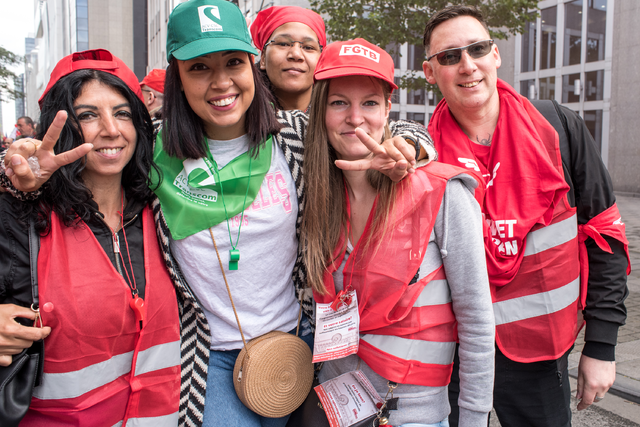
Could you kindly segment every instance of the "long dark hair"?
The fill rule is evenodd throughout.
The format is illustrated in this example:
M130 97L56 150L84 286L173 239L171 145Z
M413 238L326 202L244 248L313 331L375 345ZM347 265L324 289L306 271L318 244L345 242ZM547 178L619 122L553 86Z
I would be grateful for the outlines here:
M206 137L203 120L191 108L182 89L177 60L172 59L166 71L163 113L163 125L162 134L164 150L171 156L183 159L189 158L194 159L205 157L207 148ZM267 139L269 135L278 133L282 126L278 121L275 115L274 100L270 92L264 83L258 69L249 56L255 89L253 101L247 110L245 120L246 132L250 141L250 150L253 155L257 155L260 144Z
M131 108L132 120L137 133L137 142L133 157L124 168L121 181L127 198L145 202L150 202L154 195L150 187L149 172L151 168L158 169L152 160L153 148L153 128L150 116L143 103L122 80L111 74L96 70L87 69L74 72L60 79L47 94L41 107L40 128L37 138L42 140L59 110L66 110L68 117L54 149L56 154L68 151L84 143L82 130L73 106L76 99L81 93L84 86L91 81L97 81L115 90L126 98ZM81 175L85 165L83 159L57 169L43 188L43 193L36 203L25 203L24 215L37 214L36 228L40 231L48 230L50 223L50 212L55 212L68 227L80 220L87 221L94 210L91 206L92 194L85 184Z

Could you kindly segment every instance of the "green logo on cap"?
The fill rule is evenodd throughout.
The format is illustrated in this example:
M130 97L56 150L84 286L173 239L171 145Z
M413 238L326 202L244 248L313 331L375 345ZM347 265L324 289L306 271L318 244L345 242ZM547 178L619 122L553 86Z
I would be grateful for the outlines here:
M220 20L220 15L219 10L217 6L212 6L208 5L198 7L201 28L201 32L218 31L223 31L223 27L218 23L214 19L214 17Z

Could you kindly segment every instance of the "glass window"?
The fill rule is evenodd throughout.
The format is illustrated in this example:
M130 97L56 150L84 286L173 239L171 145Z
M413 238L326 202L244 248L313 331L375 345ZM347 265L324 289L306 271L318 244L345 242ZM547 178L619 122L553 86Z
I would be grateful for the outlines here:
M592 62L602 60L604 60L605 37L606 21L606 12L607 0L588 0L587 33L587 54L586 62Z
M77 51L84 51L89 49L89 45L88 42L78 42L77 45Z
M407 66L409 70L415 70L419 71L423 70L422 65L426 59L424 47L421 45L409 45L409 58Z
M397 44L393 43L386 46L385 50L392 56L394 64L394 68L401 68L400 65L400 46Z
M429 104L430 106L434 106L438 104L442 98L441 94L436 90L435 90L431 92L428 92L427 96L429 100Z
M83 31L88 31L88 20L86 19L77 19L76 23L77 25L77 30L78 32Z
M85 7L77 7L76 10L76 14L77 18L88 18L88 9L85 5Z
M563 75L562 89L562 103L580 102L580 96L575 94L576 90L576 80L580 80L580 73L574 73L576 74ZM579 89L578 93L581 91Z
M594 101L603 100L604 73L604 70L596 70L598 71L586 72L585 75L585 101Z
M87 7L88 5L88 0L76 0L76 7L80 7L82 6Z
M522 54L521 63L521 72L535 71L536 43L536 19L534 18L533 21L529 22L525 25L525 31L522 35L522 45L521 50ZM534 14L530 15L534 16Z
M401 89L398 89L394 90L391 96L391 102L394 103L400 103L400 93ZM400 77L394 77L394 82L398 87L400 84Z
M408 104L410 104L425 105L426 91L423 87L421 89L409 91L408 96L408 101L407 99Z
M425 123L425 114L423 113L418 113L408 112L407 115L407 119L410 120L420 123L424 125Z
M394 121L400 120L399 119L399 112L397 111L391 111L389 114L389 120Z
M563 64L566 66L569 65L579 64L581 57L581 46L582 42L581 38L582 24L582 0L576 0L565 4L565 27Z
M524 80L520 82L520 93L521 95L526 97L531 100L536 99L535 92L535 82L534 78L529 80Z
M541 10L541 26L540 69L555 68L556 50L556 26L557 6Z
M585 123L591 134L594 139L595 143L599 153L601 153L602 147L602 110L591 110L589 111L584 111L584 119Z
M555 99L555 77L550 77L540 79L539 99L544 100L551 100Z

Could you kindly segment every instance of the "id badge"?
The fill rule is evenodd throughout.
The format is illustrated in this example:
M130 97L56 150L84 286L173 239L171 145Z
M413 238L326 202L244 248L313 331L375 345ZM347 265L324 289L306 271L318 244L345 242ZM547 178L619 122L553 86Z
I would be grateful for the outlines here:
M356 291L345 292L339 302L341 304L336 304L337 299L333 303L323 304L317 304L316 311L316 324L313 357L313 363L321 362L338 359L357 353L359 345L359 317Z
M314 388L319 398L331 427L347 427L359 422L376 414L384 401L376 391L368 379L362 371L358 370L338 376L319 385Z

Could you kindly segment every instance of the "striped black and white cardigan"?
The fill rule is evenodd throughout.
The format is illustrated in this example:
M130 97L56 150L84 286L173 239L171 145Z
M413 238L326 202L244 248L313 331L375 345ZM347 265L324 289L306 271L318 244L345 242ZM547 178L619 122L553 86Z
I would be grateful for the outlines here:
M178 265L171 252L170 235L159 201L156 197L152 205L160 247L170 275L175 287L178 301L181 327L181 381L179 415L179 426L200 427L203 422L210 343L210 329L202 307L188 285ZM304 203L303 161L304 141L308 119L307 115L300 111L278 111L278 118L283 127L274 137L283 152L295 183L298 205L298 212L296 224L296 235L299 239ZM309 319L313 319L313 299L311 289L306 287L305 270L302 260L302 254L299 250L292 274L296 295ZM418 140L427 151L430 161L435 157L432 141L424 126L411 121L398 121L390 124L391 131L394 136L411 135ZM7 188L21 200L37 198L39 193L22 193L12 188L5 174L0 172L0 185ZM157 133L161 126L156 126Z

